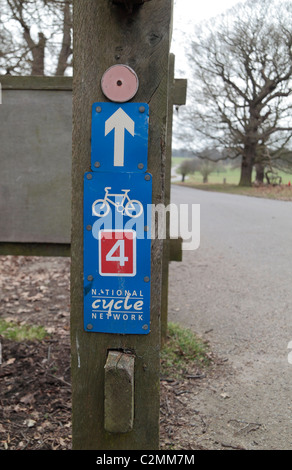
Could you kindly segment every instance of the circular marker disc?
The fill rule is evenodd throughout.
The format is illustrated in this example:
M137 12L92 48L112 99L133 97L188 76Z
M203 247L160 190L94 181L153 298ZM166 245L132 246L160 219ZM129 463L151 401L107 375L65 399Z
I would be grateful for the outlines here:
M139 81L137 76L133 69L125 65L114 65L107 70L104 74L101 81L101 87L103 92L106 97L112 101L117 102L125 102L129 100L134 97L138 90L139 85Z

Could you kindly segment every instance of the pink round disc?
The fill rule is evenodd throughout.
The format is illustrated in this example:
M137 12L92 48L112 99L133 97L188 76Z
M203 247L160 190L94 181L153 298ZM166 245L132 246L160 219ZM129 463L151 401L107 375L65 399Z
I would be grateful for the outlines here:
M137 92L139 84L138 78L136 74L133 69L125 65L114 65L107 70L104 74L101 81L101 87L103 92L106 97L112 101L117 102L125 102L129 100L134 97Z

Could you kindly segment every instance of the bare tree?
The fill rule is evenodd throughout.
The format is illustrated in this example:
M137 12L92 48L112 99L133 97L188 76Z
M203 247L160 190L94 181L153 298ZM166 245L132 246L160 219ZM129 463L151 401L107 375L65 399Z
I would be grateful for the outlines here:
M205 161L201 161L199 165L199 171L201 174L203 178L203 183L208 183L208 178L211 173L214 172L215 168L215 163L209 160L203 160Z
M63 1L63 12L62 44L58 59L58 62L56 71L56 75L64 75L66 70L69 65L68 60L72 55L72 39L71 37L72 23L71 0Z
M42 75L63 75L71 66L70 62L72 54L72 40L71 36L72 28L72 0L0 0L1 11L0 28L0 37L3 38L0 51L0 73Z
M196 32L195 39L192 44L191 67L194 72L193 103L189 111L188 130L189 139L193 148L198 147L198 141L204 146L215 146L225 152L225 158L236 158L241 155L241 172L240 185L251 185L252 170L255 164L263 164L265 160L265 149L269 147L272 158L280 159L283 148L287 148L292 136L291 96L292 92L292 7L291 2L276 0L248 0L243 4L239 4L227 13L200 26Z
M186 181L185 180L185 177L190 174L194 174L194 173L196 169L196 165L195 160L191 159L187 159L183 160L177 169L176 172L182 176L182 182Z

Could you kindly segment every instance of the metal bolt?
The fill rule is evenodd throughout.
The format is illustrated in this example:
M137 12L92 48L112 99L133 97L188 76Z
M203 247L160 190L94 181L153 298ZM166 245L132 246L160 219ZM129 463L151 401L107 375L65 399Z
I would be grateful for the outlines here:
M144 282L149 282L150 280L151 279L147 276L144 277Z
M145 226L144 229L145 232L149 231L149 227L147 226Z
M99 106L96 107L96 112L99 113L101 112L102 108Z
M93 281L93 276L91 275L90 274L87 278L88 281Z
M92 174L90 173L89 172L86 176L87 179L90 180L92 179Z
M146 112L145 111L145 107L144 106L140 106L139 108L139 112L142 113Z
M86 230L91 231L92 230L92 226L91 225L87 225L86 228Z
M145 180L148 181L152 178L151 177L150 175L145 175Z
M147 330L148 329L148 325L146 324L142 326L142 329Z
M92 330L93 329L93 325L92 324L88 324L86 328L89 330Z
M98 168L100 167L100 162L96 161L94 164L95 167Z
M143 163L139 163L138 165L138 169L143 169L144 168L144 164Z

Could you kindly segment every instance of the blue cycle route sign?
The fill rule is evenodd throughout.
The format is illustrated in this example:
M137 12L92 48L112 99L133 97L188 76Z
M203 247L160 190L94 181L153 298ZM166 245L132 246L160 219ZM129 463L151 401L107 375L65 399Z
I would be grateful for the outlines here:
M152 178L149 173L107 173L91 172L84 176L84 328L87 331L122 334L148 334L150 330L151 241L151 224Z
M147 170L148 150L148 139L149 107L147 103L122 103L105 102L103 103L94 103L92 107L91 150L91 165L92 171L111 172L128 172L143 173Z

